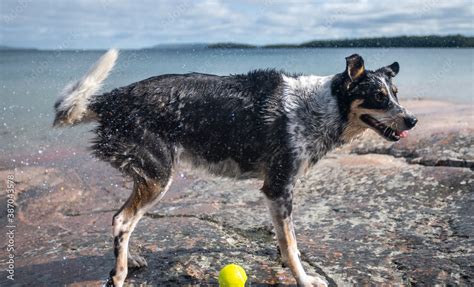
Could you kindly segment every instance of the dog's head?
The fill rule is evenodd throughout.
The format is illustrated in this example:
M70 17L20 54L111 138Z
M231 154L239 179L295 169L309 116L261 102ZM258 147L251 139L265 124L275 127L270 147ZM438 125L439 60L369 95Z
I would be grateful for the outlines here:
M397 94L397 89L392 80L398 73L400 68L397 62L374 71L366 70L364 66L364 62L361 56L355 54L346 58L346 70L342 75L336 90L339 95L339 99L344 102L348 123L347 133L351 134L362 129L369 128L375 131L384 138L390 141L398 141L399 139L407 136L407 131L415 126L417 122L416 117L406 109L399 104Z

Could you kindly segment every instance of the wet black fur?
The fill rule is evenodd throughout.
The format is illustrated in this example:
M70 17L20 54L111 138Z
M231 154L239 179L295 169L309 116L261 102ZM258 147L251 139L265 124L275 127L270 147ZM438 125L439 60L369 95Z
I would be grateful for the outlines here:
M180 75L172 74L157 76L131 84L94 97L88 108L97 114L99 124L95 130L96 137L91 148L95 155L137 180L150 179L166 179L170 177L180 147L210 163L216 163L229 159L237 163L242 173L259 172L271 179L272 186L263 191L270 197L278 197L284 187L296 173L297 156L290 146L290 136L288 132L288 116L282 107L285 85L282 75L291 76L275 70L258 70L242 75L220 76L196 73ZM340 143L340 139L351 104L356 99L364 99L365 108L380 108L380 103L373 100L371 96L379 86L373 78L375 74L382 74L391 82L387 74L393 72L394 67L389 66L375 72L367 71L356 82L349 78L347 71L333 76L331 89L332 95L337 98L340 120L329 132L325 131L328 149ZM310 107L311 102L303 102L296 112L303 121L307 138L317 137L321 131L311 129L312 122L325 120ZM363 59L356 55L349 57L355 66L363 66ZM319 160L316 156L312 162Z
M220 76L194 73L182 75L164 75L150 78L96 97L90 107L98 116L99 124L95 131L97 136L92 147L95 154L101 159L107 161L127 174L134 177L167 178L176 156L177 147L180 146L213 164L229 158L237 162L242 172L249 172L268 167L268 163L277 153L288 152L288 136L286 130L287 119L282 106L283 84L282 73L272 70L260 70L244 75ZM269 118L273 119L270 125L264 120Z
M178 148L183 148L194 155L210 163L217 163L229 159L237 163L242 173L255 172L263 174L272 184L263 190L268 197L275 198L286 192L284 186L297 174L298 155L291 145L288 130L288 116L284 110L283 103L285 84L282 76L293 77L282 72L270 69L254 71L240 75L221 76L197 73L183 74L169 74L149 78L95 97L89 105L89 109L96 113L99 124L95 130L96 136L92 146L93 153L99 158L110 163L115 167L136 180L169 178L177 156ZM398 64L386 67L376 71L365 71L359 79L353 81L348 75L349 64L345 72L333 76L331 86L332 96L337 98L339 122L329 131L324 131L327 150L342 143L340 138L346 123L351 103L357 99L364 99L365 108L380 108L381 104L371 98L376 89L381 89L380 84L374 80L376 76L383 75L391 85L390 77L394 70L398 71ZM311 102L303 102L299 110L295 111L304 121L305 137L319 139L321 131L311 129L312 122L325 120L317 112L311 109ZM363 60L359 55L348 56L354 66L363 66ZM309 159L314 164L321 156ZM316 151L318 155L326 152Z
M297 158L290 146L290 136L287 130L288 118L283 108L282 100L284 89L283 73L275 70L258 70L242 75L220 76L196 73L180 75L176 74L163 75L149 78L95 97L89 108L97 114L99 124L95 130L96 136L92 148L95 155L137 180L146 178L159 179L168 179L177 156L178 147L182 147L210 163L216 163L230 158L238 164L242 172L262 171L273 184L263 190L268 197L277 198L285 191L284 187L296 174ZM340 111L340 125L334 127L330 141L338 142L352 101L358 97L350 96L346 88L349 80L345 72L334 76L332 86L333 96L337 98ZM319 120L317 113L307 116L308 126L315 120ZM303 107L301 113L309 109Z

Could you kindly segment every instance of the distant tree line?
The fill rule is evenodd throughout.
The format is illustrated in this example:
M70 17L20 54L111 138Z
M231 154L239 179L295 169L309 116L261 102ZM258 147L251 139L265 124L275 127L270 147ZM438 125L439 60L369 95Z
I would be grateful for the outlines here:
M209 43L208 48L214 49L212 48L219 49L245 49L258 48L259 46L248 44L238 43L228 42L224 42L222 43L218 43L210 44Z
M429 36L407 36L385 37L351 39L327 40L316 40L307 42L300 44L276 44L260 46L238 43L221 43L209 44L207 48L238 49L261 48L396 48L400 47L427 48L474 48L474 37L469 37L461 35L455 35L441 36L431 35Z

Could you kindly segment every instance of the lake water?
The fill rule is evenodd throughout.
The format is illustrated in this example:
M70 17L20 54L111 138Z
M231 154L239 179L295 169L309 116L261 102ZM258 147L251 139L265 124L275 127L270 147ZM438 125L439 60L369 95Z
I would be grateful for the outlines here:
M400 62L401 70L395 81L401 99L422 98L459 102L472 105L474 94L473 63L474 49L276 49L220 50L181 48L164 48L155 50L122 51L117 66L104 85L105 90L124 85L155 75L167 73L185 73L193 71L223 75L231 73L244 73L251 69L266 68L275 68L297 73L328 75L341 72L345 67L345 57L353 53L358 53L363 56L368 69L375 69L396 61ZM58 152L59 147L66 146L73 148L84 149L90 136L91 125L72 129L53 130L51 126L53 115L53 106L58 94L67 83L82 76L104 51L0 51L0 153L14 162L19 154L28 154L40 160L46 153Z

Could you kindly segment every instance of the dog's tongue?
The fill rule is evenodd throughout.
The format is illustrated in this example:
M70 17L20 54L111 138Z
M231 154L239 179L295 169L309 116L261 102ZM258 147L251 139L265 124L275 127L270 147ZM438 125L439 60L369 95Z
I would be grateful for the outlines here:
M401 138L406 138L408 135L408 131L400 131L402 132L398 132L398 136Z

